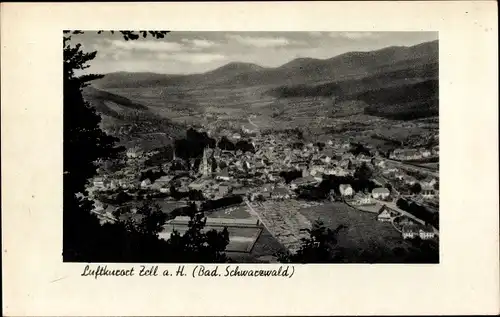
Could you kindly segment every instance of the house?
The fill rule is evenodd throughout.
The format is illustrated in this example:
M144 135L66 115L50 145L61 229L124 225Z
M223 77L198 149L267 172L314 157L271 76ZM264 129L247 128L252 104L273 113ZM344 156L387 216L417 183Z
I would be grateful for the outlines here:
M431 151L434 155L439 156L439 146L436 146L432 148L432 151Z
M276 187L271 194L271 197L274 199L286 199L290 198L290 192L288 189L288 188L281 186L277 187Z
M260 161L256 162L255 167L257 168L255 169L261 170L265 168L266 166L261 159Z
M370 163L372 159L372 158L363 154L359 154L356 159L358 162L365 163Z
M343 184L339 185L339 190L342 196L347 197L353 196L354 195L354 191L351 186L350 184Z
M141 156L142 154L142 152L139 147L134 147L127 149L126 154L126 156L129 158L136 158Z
M420 193L424 198L434 198L435 196L435 192L433 187L427 185L423 185L425 186L422 186L422 189Z
M192 190L201 190L206 187L209 183L206 179L198 179L188 185L188 189L189 188Z
M426 186L433 187L437 182L436 178L429 176L423 180L419 183L423 186Z
M308 176L295 179L294 180L290 182L290 187L293 189L303 186L313 185L318 183L318 179L317 181L313 176L309 175Z
M397 160L414 160L421 159L422 155L420 151L416 149L395 149L389 156L389 158Z
M97 188L98 189L104 189L105 187L105 182L104 178L100 177L95 177L93 181L93 186Z
M404 183L409 185L413 185L417 183L418 182L416 178L412 176L409 176L405 175L404 179Z
M377 219L380 221L392 221L392 217L393 218L400 215L401 214L397 211L393 209L388 207L387 205L383 205L380 210L378 214Z
M158 190L162 193L170 193L170 189L168 188L162 187Z
M273 184L268 183L263 185L262 186L262 191L265 192L271 192L273 190L274 186Z
M352 205L362 206L363 205L370 205L375 203L370 196L361 194L362 193L356 193L354 196L352 201L351 202Z
M349 152L350 153L344 153L342 156L342 160L354 160L355 158L354 154L353 154Z
M218 180L227 181L231 179L231 177L229 176L227 168L224 168L221 172L216 175L216 179Z
M374 158L374 165L380 168L385 168L386 165L385 160L378 158Z
M422 157L426 158L431 156L432 154L430 150L426 149L422 149L421 152Z
M394 174L394 178L398 180L402 180L408 177L406 175L405 173L397 172Z
M161 187L168 186L170 182L173 178L173 176L169 175L165 175L167 176L161 176L160 178L156 179L154 183Z
M150 186L151 184L151 183L150 179L146 179L142 181L141 184L141 188L145 188Z
M386 208L381 208L381 210L378 215L377 218L378 221L384 222L388 222L392 221L393 216L392 218L390 211Z
M378 188L374 188L372 191L372 197L375 199L385 200L386 199L390 196L390 192L389 189L380 187Z
M381 187L386 187L384 186L388 183L382 178L373 178L372 181L376 184Z
M435 237L435 233L433 228L431 227L433 226L427 226L419 230L419 236L422 240L426 240L431 239Z
M402 235L403 239L412 239L418 236L419 236L419 231L417 226L415 225L406 225L402 227Z
M343 159L339 162L339 166L344 169L347 169L348 168L350 164L350 160L348 159Z
M240 187L236 188L233 188L232 193L233 195L246 196L249 191L249 189L245 187Z

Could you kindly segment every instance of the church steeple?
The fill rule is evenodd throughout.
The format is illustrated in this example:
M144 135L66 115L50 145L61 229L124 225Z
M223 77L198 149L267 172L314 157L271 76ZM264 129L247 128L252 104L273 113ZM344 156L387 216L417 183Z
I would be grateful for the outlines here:
M212 168L211 164L208 163L207 152L207 147L205 147L203 151L202 161L200 163L199 169L199 173L202 174L203 177L205 177L209 176L212 172Z

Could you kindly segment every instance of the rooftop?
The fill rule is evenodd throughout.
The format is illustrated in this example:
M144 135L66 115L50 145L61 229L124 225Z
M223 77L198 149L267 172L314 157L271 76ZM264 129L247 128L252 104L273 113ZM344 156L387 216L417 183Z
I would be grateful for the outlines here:
M374 188L372 191L373 194L388 194L391 192L386 188Z

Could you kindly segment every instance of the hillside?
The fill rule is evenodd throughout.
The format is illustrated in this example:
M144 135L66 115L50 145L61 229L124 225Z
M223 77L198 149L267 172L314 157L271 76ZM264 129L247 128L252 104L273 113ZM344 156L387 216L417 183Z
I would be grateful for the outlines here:
M315 83L303 84L285 84L268 90L267 94L281 99L294 98L329 98L338 102L360 101L367 106L362 108L365 114L389 119L410 120L438 115L438 88L439 68L436 42L431 42L418 45L410 48L392 47L373 52L361 53L348 53L334 58L335 62L331 62L330 65L337 63L348 56L351 61L345 65L339 65L339 70L349 66L353 68L351 75L362 70L368 73L364 76L346 76L341 79L319 84Z
M152 112L148 107L118 95L96 89L92 87L86 87L83 91L83 96L96 110L102 116L101 127L107 132L118 137L123 145L128 146L139 146L148 149L170 144L172 140L185 134L185 129L182 125L175 123Z

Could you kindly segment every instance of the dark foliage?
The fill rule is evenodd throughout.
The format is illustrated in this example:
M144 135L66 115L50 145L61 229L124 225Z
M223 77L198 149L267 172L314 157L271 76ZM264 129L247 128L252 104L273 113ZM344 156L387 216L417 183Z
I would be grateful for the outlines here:
M421 192L422 188L420 184L418 183L413 184L410 188L410 192L413 194L419 194Z
M222 150L233 151L237 150L236 149L235 145L226 137L222 137L220 141L218 142L217 147Z
M368 166L366 163L362 163L362 165L355 170L354 174L354 178L355 178L361 181L366 181L370 180L373 174L373 172Z
M284 178L286 183L288 184L295 179L302 177L302 171L297 170L293 170L291 171L284 171L280 172L279 176Z
M239 195L231 195L231 196L220 198L222 199L213 200L209 200L205 201L202 205L202 210L207 211L205 210L209 210L216 209L233 205L239 204L243 202L243 198Z
M165 163L172 161L172 160L174 156L174 148L171 146L166 146L164 147L158 148L158 153L156 153L149 158L145 161L145 166L150 166L148 167L156 166L160 164Z
M351 144L351 150L350 148L349 152L356 156L360 154L365 154L363 155L371 156L371 154L370 150L363 145L359 143L353 143L355 144Z
M215 139L208 137L207 132L199 132L191 128L186 132L186 138L182 139L177 139L175 142L175 150L176 156L187 161L188 160L201 157L205 148L214 148L216 143Z
M294 254L284 253L286 254L279 254L278 261L285 263L337 263L342 261L343 255L343 250L337 246L337 238L340 231L347 228L344 224L333 230L324 226L322 222L318 220L313 225L312 229L304 229L309 233L309 237L302 239L302 244L299 250Z
M433 212L429 210L425 207L411 201L409 203L406 199L400 198L397 202L397 206L402 209L410 213L416 217L424 221L428 224L430 224L439 230L439 212Z
M154 181L163 176L167 175L161 168L157 168L155 169L149 169L145 171L141 172L140 179L139 178L140 181L148 179L153 183Z
M255 153L255 149L252 143L249 142L244 140L239 140L235 145L235 150L239 150L243 152L248 152Z

